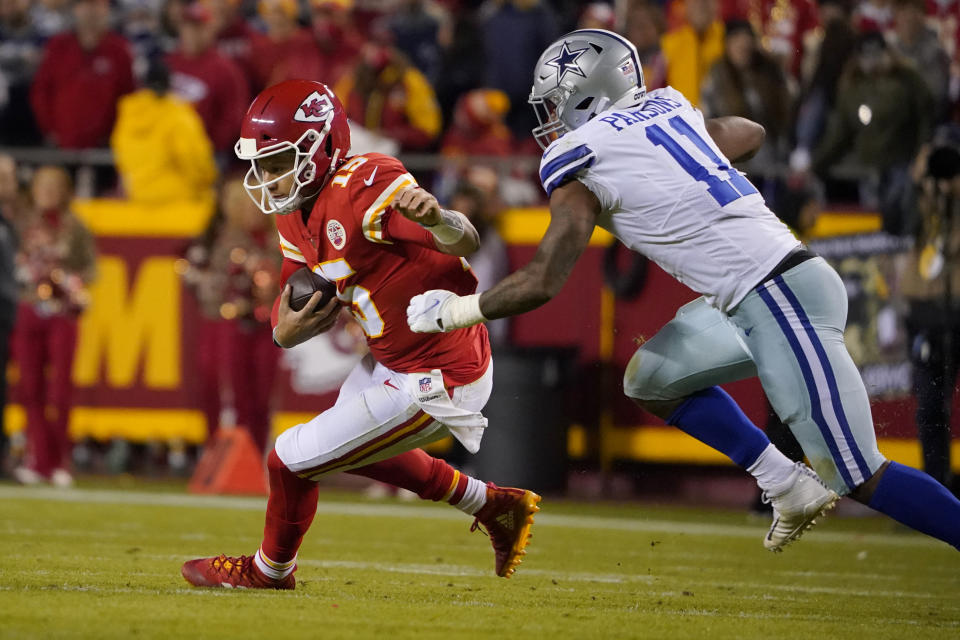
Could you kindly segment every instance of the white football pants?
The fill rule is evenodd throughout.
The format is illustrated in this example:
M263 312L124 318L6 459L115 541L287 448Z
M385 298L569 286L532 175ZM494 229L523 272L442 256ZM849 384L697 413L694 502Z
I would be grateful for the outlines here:
M627 396L642 400L677 400L708 387L759 375L760 382L778 416L792 429L813 468L825 483L843 496L872 476L886 460L878 451L868 396L859 372L844 345L843 334L847 312L847 295L842 280L822 258L813 258L756 287L728 315L698 299L680 308L675 317L637 351L626 368L623 387Z
M453 434L473 453L477 450L487 421L480 412L489 398L492 388L492 363L481 377L472 383L455 388L451 397L445 388L439 371L405 374L393 371L378 363L369 354L356 365L343 384L335 405L306 423L291 427L277 438L275 450L284 464L299 476L315 480L325 474L364 466L422 446Z

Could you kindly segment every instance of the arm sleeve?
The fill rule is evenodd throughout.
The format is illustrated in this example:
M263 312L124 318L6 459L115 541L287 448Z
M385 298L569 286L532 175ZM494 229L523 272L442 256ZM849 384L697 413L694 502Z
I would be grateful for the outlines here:
M548 197L552 194L553 190L561 186L570 180L575 178L578 173L592 166L597 158L596 154L586 143L580 143L568 134L564 138L554 143L544 154L540 165L539 176L544 189Z
M398 159L386 155L371 153L365 155L366 161L359 165L347 181L351 190L350 198L357 221L366 240L381 244L393 244L399 242L409 242L434 250L438 249L432 233L394 210L390 205L399 190L417 183Z
M391 216L390 205L398 192L405 187L418 185L416 181L399 160L386 155L370 153L356 159L366 161L357 165L351 174L343 177L350 191L350 200L355 218L365 239L372 242L382 244L391 244L394 240L386 226L390 218L403 216ZM398 226L399 240L405 239L407 234ZM338 174L332 182L336 182L341 176Z
M307 262L300 250L295 244L283 237L283 235L278 233L279 241L281 252L284 258L284 265L288 259L289 260L301 266L305 266ZM286 278L284 278L281 284L286 282Z
M401 214L392 209L388 209L385 216L385 231L384 236L392 242L410 242L427 248L436 250L437 246L432 233L420 225L406 218Z

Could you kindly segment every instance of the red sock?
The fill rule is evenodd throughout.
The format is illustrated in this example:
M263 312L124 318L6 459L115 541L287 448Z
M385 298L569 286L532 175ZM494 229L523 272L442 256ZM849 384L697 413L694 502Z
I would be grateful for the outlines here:
M312 522L316 512L318 501L318 484L301 478L288 469L278 457L275 450L271 450L267 461L270 489L266 513L262 551L271 560L278 563L289 562L295 558L303 537Z
M384 460L348 471L349 473L373 479L414 492L421 498L436 501L444 500L453 505L459 503L466 491L468 478L442 460L432 457L420 449L415 449Z

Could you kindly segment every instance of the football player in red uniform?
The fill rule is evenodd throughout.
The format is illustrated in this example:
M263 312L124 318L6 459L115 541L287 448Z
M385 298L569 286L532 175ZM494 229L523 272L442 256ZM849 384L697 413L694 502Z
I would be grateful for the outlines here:
M245 116L236 150L239 158L252 161L244 186L264 213L275 214L284 261L281 282L305 266L337 284L337 297L318 310L320 291L298 312L289 307L290 287L285 285L273 308L274 341L287 349L332 328L341 306L349 308L365 331L370 351L345 380L335 405L320 415L281 434L268 458L270 488L263 542L254 556L200 558L183 564L182 575L196 586L293 589L297 551L317 509L317 479L330 472L345 471L409 489L425 499L444 500L476 518L475 524L485 525L495 550L497 575L509 578L524 554L539 496L523 489L500 488L467 476L417 448L451 434L475 453L487 422L481 413L492 388L492 366L486 328L481 325L462 332L429 335L413 333L407 326L405 311L409 297L426 289L448 289L469 296L478 282L463 257L478 248L477 232L461 213L442 209L395 158L373 152L349 157L350 133L343 107L329 88L317 81L291 80L266 89L254 101Z

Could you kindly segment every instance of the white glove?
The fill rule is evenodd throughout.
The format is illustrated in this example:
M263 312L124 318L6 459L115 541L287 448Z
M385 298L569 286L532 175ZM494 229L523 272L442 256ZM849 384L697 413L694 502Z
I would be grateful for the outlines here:
M444 290L431 290L411 298L407 311L408 325L413 332L422 333L448 332L456 329L468 327L486 321L479 308L480 293L462 297L452 292Z

